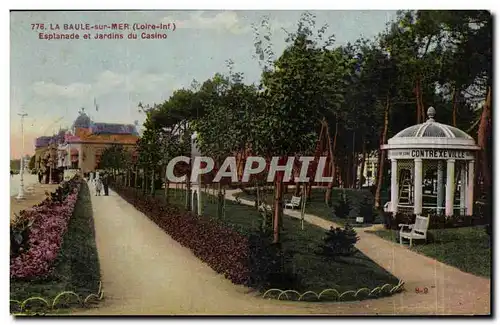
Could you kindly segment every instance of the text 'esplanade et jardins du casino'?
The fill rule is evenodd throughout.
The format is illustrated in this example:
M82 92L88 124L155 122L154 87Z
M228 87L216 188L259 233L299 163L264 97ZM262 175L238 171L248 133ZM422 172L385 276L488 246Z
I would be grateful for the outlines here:
M127 23L119 22L121 23L99 24L79 23L75 24L39 23L31 24L31 29L39 32L38 37L41 39L49 40L60 39L114 39L135 38L137 37L129 37L135 34L125 35L118 32L122 31L160 31L158 32L143 32L139 35L141 39L163 39L167 38L167 33L161 33L161 31L175 31L176 27L175 23L160 23L156 24L146 23ZM97 31L99 32L93 35L89 34L91 33L81 34L77 32L91 32L93 31ZM74 33L64 33L64 31L70 31Z

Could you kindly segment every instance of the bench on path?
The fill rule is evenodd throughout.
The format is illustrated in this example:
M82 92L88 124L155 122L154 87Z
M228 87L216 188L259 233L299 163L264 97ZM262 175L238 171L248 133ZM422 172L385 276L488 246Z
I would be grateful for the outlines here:
M286 208L292 208L290 209L298 208L300 207L301 199L301 197L293 196L292 196L291 200L287 201L284 206Z
M429 217L416 216L415 224L399 224L398 226L400 227L399 234L400 244L404 244L402 243L403 238L408 239L411 247L414 239L422 239L427 241L427 232L429 224Z

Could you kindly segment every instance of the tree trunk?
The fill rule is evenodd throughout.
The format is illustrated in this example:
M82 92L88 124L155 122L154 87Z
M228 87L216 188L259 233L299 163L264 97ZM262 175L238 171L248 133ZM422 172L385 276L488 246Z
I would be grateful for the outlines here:
M275 181L274 200L274 204L273 227L273 244L280 244L280 235L281 225L283 210L283 201L282 203L283 195L283 180L284 172L280 172L277 173ZM286 157L282 157L278 160L280 165L285 163Z
M335 131L334 135L333 144L331 138L328 124L326 124L326 129L328 141L329 151L331 163L331 174L332 180L328 185L327 189L325 192L325 204L330 205L332 190L335 184L336 176L335 152L337 144L338 132L339 127L338 121L338 119L335 124Z
M186 176L186 198L185 207L187 211L190 211L191 209L191 189L190 176Z
M351 167L350 173L350 177L351 181L350 184L350 188L355 188L356 186L357 179L356 174L357 176L357 169L356 171L357 166L357 162L356 147L356 141L355 135L356 137L356 133L354 130L353 134L352 149L352 155L351 162L349 165L350 169Z
M346 172L346 187L351 188L352 188L352 171L353 159L352 154L348 154L347 157L347 164L345 172Z
M283 209L282 199L283 193L283 185L282 178L278 176L275 182L275 194L274 205L273 228L273 244L278 244L280 241L280 231L281 223L280 225L281 216Z
M384 123L383 128L380 139L380 145L378 151L378 159L377 176L377 180L376 178L377 183L374 202L375 204L375 208L379 208L381 205L380 199L381 191L383 180L384 170L385 154L386 154L385 150L381 150L380 147L381 145L385 144L387 136L389 120L389 114L390 102L389 95L387 95L385 111L384 112Z
M321 125L321 129L320 134L318 138L314 159L313 166L315 165L317 170L318 162L318 160L323 153L324 149L324 147L325 130L327 126L326 118L322 117L324 118L320 121ZM308 176L310 176L309 182L305 183L303 188L306 193L308 199L312 198L311 197L311 193L312 185L314 181L315 177L315 175L310 175L309 171L313 170L314 167L309 167L311 168L308 172Z
M154 197L155 195L155 170L153 167L151 174L151 180L150 195Z
M170 183L167 177L166 176L166 171L165 174L165 201L168 205L169 201L169 191Z
M222 213L223 201L224 198L222 193L221 182L218 182L217 185L217 218L221 218L222 217Z
M358 183L357 175L358 159L357 155L354 153L353 152L353 156L352 173L352 179L353 181L352 188L356 188L358 187L357 183Z
M420 84L418 76L417 75L415 89L416 104L417 104L416 111L417 115L416 113L417 124L421 123L421 112L419 95L420 93Z
M366 145L365 140L363 135L362 155L362 157L360 166L359 181L359 186L357 187L361 188L365 181L364 176L364 171L366 160Z
M457 119L458 101L460 93L460 89L458 86L453 88L452 106L452 125L455 127L457 127Z
M492 136L491 131L492 124L491 117L491 85L488 89L486 99L480 118L478 129L478 144L481 149L479 153L480 161L480 169L483 181L483 190L487 196L487 201L490 196L491 186L492 182L491 181L490 149L489 142Z
M294 196L298 196L300 195L301 183L297 182L296 183L295 185Z
M134 178L134 188L137 189L137 185L138 173L138 168L136 165L135 169Z
M423 92L422 83L422 79L420 76L419 81L419 97L421 113L421 123L425 122L426 112L425 113L425 108L423 100Z
M142 193L145 194L146 192L146 172L144 168L142 170Z

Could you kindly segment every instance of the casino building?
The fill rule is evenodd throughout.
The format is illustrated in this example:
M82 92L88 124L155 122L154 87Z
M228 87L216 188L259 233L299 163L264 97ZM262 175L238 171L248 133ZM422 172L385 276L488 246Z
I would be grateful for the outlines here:
M36 164L36 168L45 172L51 169L78 169L83 173L87 173L97 169L103 150L108 147L114 144L123 145L125 149L129 150L134 157L136 157L135 147L139 136L135 125L131 124L102 123L92 121L90 117L82 109L72 125L71 130L61 130L58 134L51 137L40 137L35 140Z

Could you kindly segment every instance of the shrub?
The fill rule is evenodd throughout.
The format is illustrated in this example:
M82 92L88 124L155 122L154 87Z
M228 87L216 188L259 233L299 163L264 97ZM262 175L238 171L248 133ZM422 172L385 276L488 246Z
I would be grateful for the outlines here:
M11 256L17 256L21 253L29 248L29 242L28 244L29 234L30 228L33 223L34 219L23 218L19 215L15 214L17 222L10 227L10 252ZM24 210L20 213L24 215L26 213Z
M334 207L334 211L335 215L337 218L341 218L343 219L348 217L351 210L351 205L350 201L345 193L343 193L340 198L338 202Z
M363 197L360 203L359 210L359 216L363 217L365 223L372 223L375 219L375 218L378 214L374 207L374 203L373 200L371 200L369 196L363 196Z
M250 235L249 240L249 258L248 260L250 273L247 285L253 287L261 289L264 288L282 288L286 289L290 287L284 280L282 276L284 272L284 258L281 250L278 245L273 245L269 239L270 237L265 232L257 232Z
M492 234L491 228L491 224L489 224L485 226L485 231L487 235L491 237L491 232Z
M343 256L348 256L353 255L356 250L354 246L359 239L356 232L353 227L346 223L344 229L331 227L329 231L326 233L326 237L324 239L324 244L320 245L320 247L322 250L322 254L328 256L332 257Z

